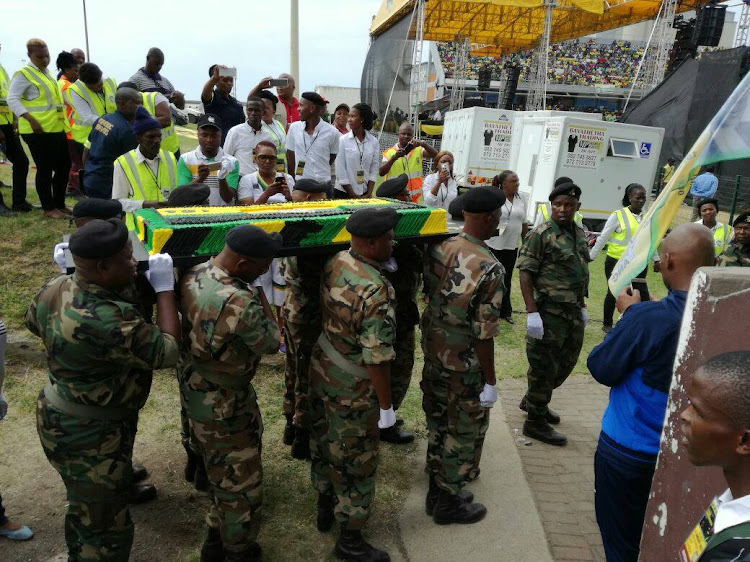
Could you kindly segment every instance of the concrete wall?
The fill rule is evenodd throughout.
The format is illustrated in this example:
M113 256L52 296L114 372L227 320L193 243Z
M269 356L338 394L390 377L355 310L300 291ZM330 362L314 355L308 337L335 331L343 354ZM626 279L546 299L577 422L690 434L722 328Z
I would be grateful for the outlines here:
M315 91L329 101L328 110L332 115L337 105L341 103L345 103L350 106L360 102L361 100L359 87L344 87L325 85L315 86Z

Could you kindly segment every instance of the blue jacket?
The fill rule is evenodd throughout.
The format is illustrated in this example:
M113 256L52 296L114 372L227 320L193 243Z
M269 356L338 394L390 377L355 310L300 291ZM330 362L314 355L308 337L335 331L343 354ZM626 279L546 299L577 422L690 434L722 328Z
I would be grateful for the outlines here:
M659 445L678 342L679 334L687 293L683 291L670 291L666 298L658 302L645 302L630 306L615 327L589 355L587 363L589 370L598 382L611 387L609 403L602 418L602 430L611 440L627 449L653 455L658 453Z
M84 188L87 196L91 197L107 199L111 198L113 180L114 162L117 158L138 146L132 131L132 124L118 111L100 117L95 123L89 135L90 149L85 165Z

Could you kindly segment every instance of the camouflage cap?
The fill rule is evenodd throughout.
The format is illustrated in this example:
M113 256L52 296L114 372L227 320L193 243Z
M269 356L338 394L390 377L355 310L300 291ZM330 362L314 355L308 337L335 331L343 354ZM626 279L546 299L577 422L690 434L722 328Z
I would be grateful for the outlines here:
M737 227L739 224L746 223L750 223L750 211L741 214L737 216L737 217L733 222L733 227Z
M283 243L282 236L278 233L268 233L264 230L256 226L250 225L241 225L233 228L229 231L226 237L226 244L229 249L242 256L252 258L268 258L273 257L277 254Z
M294 191L302 191L308 193L316 193L327 192L330 187L330 182L320 182L310 179L306 178L302 178L294 184Z
M169 206L174 207L194 206L203 204L210 197L210 187L206 184L199 183L195 184L188 184L176 187L168 196L167 201Z
M348 219L346 223L346 228L351 235L360 238L374 238L382 235L395 228L399 220L399 216L395 209L391 207L367 207L355 211Z
M470 190L462 195L462 210L471 213L488 213L493 212L501 207L505 203L506 199L504 192L500 189L492 187L483 186L470 189Z
M105 220L111 218L117 218L121 216L123 212L122 205L118 199L108 199L88 198L77 203L73 208L73 218L95 218Z
M563 195L571 197L579 201L582 192L580 188L573 183L564 183L559 185L553 189L549 196L549 201L552 202L557 196Z
M408 177L406 174L402 174L396 177L386 180L377 188L377 197L393 197L401 193L407 189L408 181Z
M87 259L101 259L113 256L124 248L128 241L128 229L123 221L115 218L111 218L107 220L94 219L78 229L69 238L69 250L75 256Z

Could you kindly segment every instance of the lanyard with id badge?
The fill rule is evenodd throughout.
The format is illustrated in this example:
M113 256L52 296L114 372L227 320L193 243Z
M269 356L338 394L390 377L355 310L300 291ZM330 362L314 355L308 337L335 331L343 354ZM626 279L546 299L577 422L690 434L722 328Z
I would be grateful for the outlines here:
M319 136L320 132L317 132L314 137L313 137L309 147L307 146L307 142L306 138L307 134L303 129L302 133L303 137L303 141L305 145L305 152L303 158L298 161L297 164L295 174L298 176L302 176L304 172L306 162L305 160L309 151L312 147Z
M718 508L718 498L714 498L698 523L688 537L679 552L679 558L680 562L697 562L705 551L707 543L713 535L713 531L716 515Z
M359 166L356 173L356 178L357 184L365 184L365 176L363 167L364 145L366 143L360 143L356 136L354 138L359 154Z

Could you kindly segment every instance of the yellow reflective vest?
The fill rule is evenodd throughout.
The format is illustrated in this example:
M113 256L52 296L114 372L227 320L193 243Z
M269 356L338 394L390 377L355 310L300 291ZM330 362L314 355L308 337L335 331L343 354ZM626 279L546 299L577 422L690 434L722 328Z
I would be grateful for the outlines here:
M549 220L551 213L551 205L550 201L545 203L538 203L536 213L541 213L544 220ZM583 228L583 222L584 216L577 210L574 216L574 221L579 227Z
M422 196L423 174L423 149L418 146L410 151L408 155L395 161L387 175L381 178L383 181L388 179L397 177L405 173L409 177L407 187L412 202L418 203ZM383 158L389 160L399 149L398 143L392 147L383 152Z
M624 253L629 242L636 233L639 227L639 223L629 208L625 207L615 212L619 225L619 230L612 234L608 242L607 256L614 258L619 260Z
M720 256L725 250L727 245L732 238L733 230L730 226L717 221L715 226L711 229L714 245L715 256ZM703 224L702 218L697 221L698 224Z
M45 133L63 132L65 130L63 97L59 86L56 80L50 76L41 72L35 67L30 64L18 70L16 74L21 73L33 85L39 90L38 98L31 100L21 99L22 106L37 120ZM20 118L19 123L19 133L24 134L34 133L28 120Z
M161 148L167 150L172 153L176 153L180 149L179 139L173 122L168 127L162 128L162 135ZM157 92L141 92L142 99L144 108L154 117L156 118L156 100Z
M128 199L150 201L164 201L166 196L176 187L177 175L177 161L172 153L161 148L159 154L159 163L156 176L146 162L138 163L136 152L137 148L119 157L115 162L121 166L130 184L131 189ZM132 213L127 213L126 222L129 230L135 229Z
M7 100L10 80L7 73L1 64L0 66L0 125L7 125L13 123L13 115L8 105Z
M65 94L67 103L73 108L72 139L81 144L85 144L93 125L85 125L81 123L77 113L73 105L70 91L72 91L79 95L88 104L91 109L100 116L116 111L115 94L117 87L113 78L106 78L103 83L103 96L93 91L84 84L80 79L67 88Z

